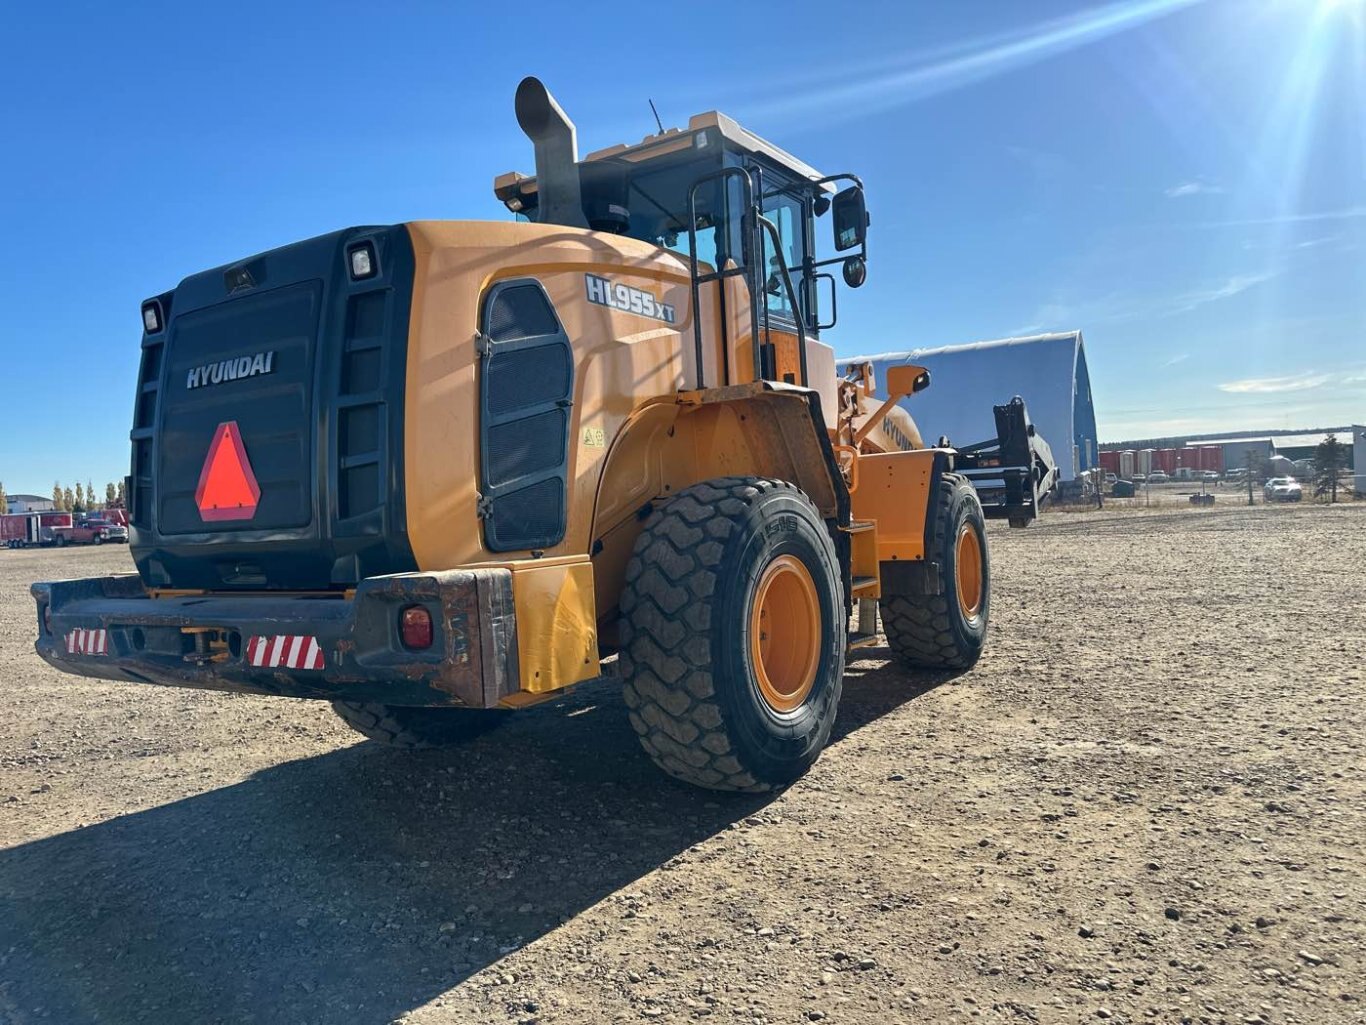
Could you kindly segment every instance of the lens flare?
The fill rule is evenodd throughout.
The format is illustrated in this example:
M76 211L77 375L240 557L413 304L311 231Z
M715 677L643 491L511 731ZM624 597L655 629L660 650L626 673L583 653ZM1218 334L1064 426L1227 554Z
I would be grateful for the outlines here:
M898 64L867 64L863 75L847 78L836 87L810 91L799 87L774 102L751 105L745 112L749 118L761 119L797 115L810 120L814 107L834 109L845 116L853 108L863 115L897 107L978 82L1070 52L1205 2L1201 0L1119 0L1062 17L1036 23L1012 33L984 35L939 52L912 54Z

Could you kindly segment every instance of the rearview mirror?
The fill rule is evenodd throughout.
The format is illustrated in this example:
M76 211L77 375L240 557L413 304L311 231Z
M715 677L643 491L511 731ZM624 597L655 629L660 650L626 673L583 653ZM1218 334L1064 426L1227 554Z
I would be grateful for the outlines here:
M864 200L863 190L856 185L837 193L832 200L834 244L836 250L842 252L862 245L865 241L869 221Z

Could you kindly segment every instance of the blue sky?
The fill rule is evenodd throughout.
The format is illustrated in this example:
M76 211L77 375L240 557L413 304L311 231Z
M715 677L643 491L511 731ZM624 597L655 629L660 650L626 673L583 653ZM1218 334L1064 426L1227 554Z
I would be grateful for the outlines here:
M541 75L578 124L582 152L647 134L652 97L667 125L717 107L820 168L861 174L873 216L869 284L842 297L835 347L842 355L1079 327L1085 332L1103 440L1187 431L1314 426L1366 419L1366 3L1361 0L964 0L833 6L822 3L655 7L385 3L27 4L10 11L0 38L1 203L12 249L0 281L4 428L0 435L0 478L10 491L49 492L53 479L107 481L124 475L139 340L138 303L192 272L349 224L507 216L490 194L495 173L532 167L531 150L512 117L512 93L523 74Z

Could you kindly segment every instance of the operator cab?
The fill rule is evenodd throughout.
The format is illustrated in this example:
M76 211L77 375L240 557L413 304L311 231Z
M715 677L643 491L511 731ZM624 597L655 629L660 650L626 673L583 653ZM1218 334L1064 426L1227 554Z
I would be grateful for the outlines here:
M820 269L841 262L847 284L856 288L866 279L866 215L861 181L849 174L826 176L717 111L692 116L686 129L667 129L632 146L616 145L577 159L574 127L537 79L526 79L517 90L517 118L536 147L537 175L531 178L512 171L494 180L494 195L519 218L626 235L674 251L691 263L695 302L699 286L731 276L743 277L751 292L756 342L765 379L775 376L770 333L794 334L801 343L835 324L834 278ZM833 247L839 256L817 260L815 221L833 208ZM817 301L817 282L830 280L828 303ZM835 195L836 183L850 184ZM821 305L829 307L822 323Z

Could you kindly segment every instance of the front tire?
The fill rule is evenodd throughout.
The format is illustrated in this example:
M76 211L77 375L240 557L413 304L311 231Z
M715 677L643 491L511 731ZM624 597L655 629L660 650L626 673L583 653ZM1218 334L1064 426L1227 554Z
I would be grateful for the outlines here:
M897 577L885 572L880 607L884 631L892 651L903 662L915 668L943 670L967 670L975 664L983 649L988 627L990 603L990 563L981 504L972 486L959 474L943 474L930 498L934 549L926 558L939 564L942 595L928 595L896 590L890 585Z
M510 713L504 710L394 706L377 703L334 701L332 706L337 715L351 728L369 739L390 747L409 750L439 748L459 745L482 735L504 722Z
M801 491L789 483L756 477L729 477L695 485L674 496L651 515L635 546L621 600L621 646L619 664L630 721L648 755L663 771L685 782L715 790L764 791L789 783L810 768L829 739L841 693L845 654L845 607L835 546L818 511Z

